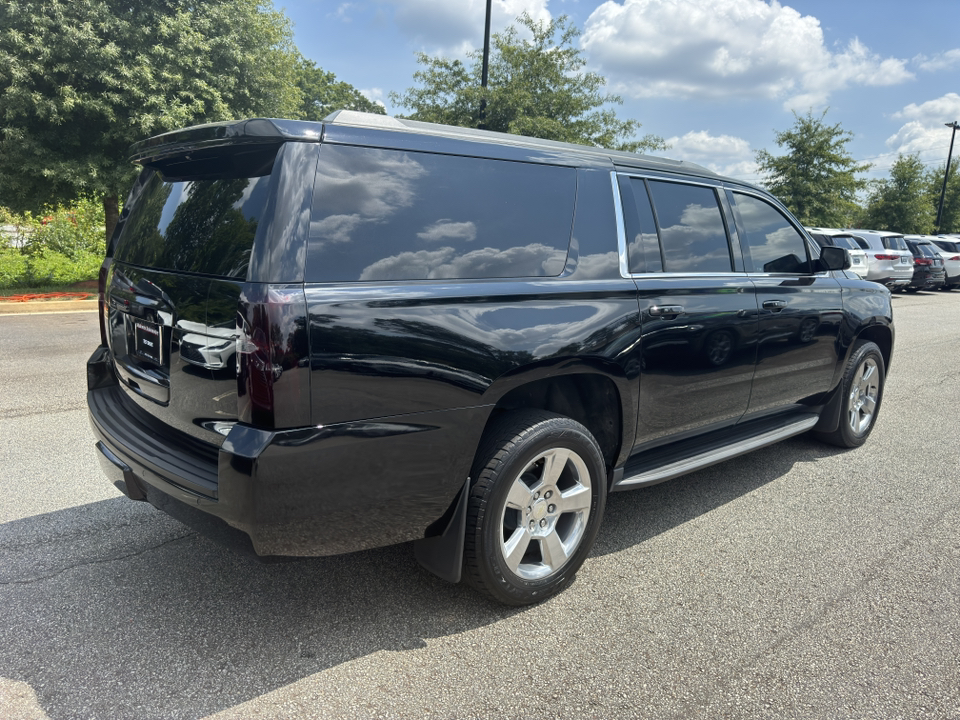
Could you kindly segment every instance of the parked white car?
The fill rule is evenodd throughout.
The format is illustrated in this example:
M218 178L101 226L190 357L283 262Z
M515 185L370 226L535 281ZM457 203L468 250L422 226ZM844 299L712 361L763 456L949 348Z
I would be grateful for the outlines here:
M846 232L851 235L866 253L868 272L866 279L882 284L895 291L904 289L912 282L914 271L914 263L913 254L907 245L902 233L857 229L847 229Z
M820 247L832 246L846 248L851 259L851 265L849 269L863 279L867 279L868 267L866 253L857 243L853 236L848 231L826 228L805 227L807 231Z
M938 248L941 255L943 257L946 274L946 278L944 289L949 290L960 286L960 237L952 236L922 236L928 239Z

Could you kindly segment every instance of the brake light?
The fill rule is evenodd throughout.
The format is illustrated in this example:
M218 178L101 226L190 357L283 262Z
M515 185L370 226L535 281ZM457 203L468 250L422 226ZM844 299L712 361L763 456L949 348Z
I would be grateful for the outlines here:
M879 260L895 260L899 259L899 255L887 254L875 254L875 258Z
M101 265L98 276L98 301L99 321L101 345L108 346L106 329L107 325L107 316L108 310L106 300L106 282L111 262L111 258L106 258Z
M250 284L244 291L238 311L237 326L237 370L238 420L262 428L302 427L310 424L310 374L307 329L306 300L302 288Z
M960 255L958 255L948 258L949 261L960 261Z
M929 266L933 265L933 260L930 258L914 258L914 262L916 265Z

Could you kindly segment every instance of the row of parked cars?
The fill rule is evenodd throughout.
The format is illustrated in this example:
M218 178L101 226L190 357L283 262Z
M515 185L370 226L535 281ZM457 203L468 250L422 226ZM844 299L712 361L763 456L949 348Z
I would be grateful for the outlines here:
M807 231L821 247L841 247L847 250L851 258L851 270L862 278L882 284L894 291L916 292L921 289L933 290L937 289L950 290L960 286L960 235L908 235L887 231L806 227Z

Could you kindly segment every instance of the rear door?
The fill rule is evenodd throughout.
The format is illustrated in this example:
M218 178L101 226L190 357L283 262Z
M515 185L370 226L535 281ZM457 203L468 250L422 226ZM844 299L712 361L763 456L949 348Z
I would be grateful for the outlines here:
M760 308L757 364L748 410L750 415L778 410L794 404L815 403L823 393L831 388L838 360L838 338L843 315L843 309L840 284L827 272L814 272L807 241L799 227L776 205L763 195L737 190L728 191L749 276L755 287Z
M755 363L758 326L755 286L745 274L738 244L731 241L721 207L727 202L719 187L705 182L679 182L658 177L621 174L619 181L625 221L625 236L622 251L627 256L629 272L637 283L642 329L642 361L639 391L638 450L736 423L747 409Z
M238 414L237 359L237 320L239 303L251 286L247 281L256 243L262 240L271 212L271 195L276 191L279 144L266 147L223 148L204 159L200 168L191 165L187 156L179 166L172 162L164 172L145 169L125 209L107 286L108 340L118 377L128 398L164 425L210 443L219 444ZM294 144L294 154L310 147Z

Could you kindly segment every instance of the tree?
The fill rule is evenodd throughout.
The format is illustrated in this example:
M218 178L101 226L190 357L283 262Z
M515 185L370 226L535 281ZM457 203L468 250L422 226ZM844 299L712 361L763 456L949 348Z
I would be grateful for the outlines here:
M319 121L332 112L341 109L355 110L372 113L385 114L384 108L361 94L354 86L342 81L337 81L334 73L325 71L313 62L301 56L298 60L297 69L297 85L302 94L302 100L299 115L302 119Z
M891 168L890 177L875 182L869 197L863 223L869 228L913 234L928 234L932 232L935 218L935 207L931 204L923 165L918 155L904 155L900 154Z
M856 194L867 187L866 181L855 176L871 168L871 164L856 164L846 147L853 136L850 132L842 130L840 124L829 125L824 122L827 110L817 117L810 111L802 117L794 113L795 121L793 128L783 132L774 132L777 145L789 149L785 155L775 157L766 150L757 151L756 159L766 188L779 198L804 225L844 227L857 210Z
M960 233L960 173L957 168L959 163L955 160L951 165L944 197L939 233ZM926 187L926 193L933 210L935 220L940 201L941 192L945 170L945 165L941 165L937 168L931 168L925 179Z
M118 219L118 197L128 189L137 170L126 160L131 143L158 133L194 124L253 116L296 116L301 101L295 81L296 59L290 24L282 13L273 10L269 0L209 0L198 3L177 0L6 0L0 7L0 203L18 211L92 195L101 199L105 210L108 240Z
M649 134L638 140L632 139L641 125L635 120L620 120L613 109L602 106L623 103L619 96L601 92L607 80L596 72L582 72L585 61L573 42L581 33L565 15L548 23L534 21L525 11L516 21L533 35L531 40L521 40L516 25L492 36L488 88L481 88L482 51L469 52L470 68L462 61L417 54L417 60L424 67L413 75L419 86L410 88L403 93L390 93L391 101L413 110L410 119L474 128L480 127L502 132L636 152L667 148L662 138Z

